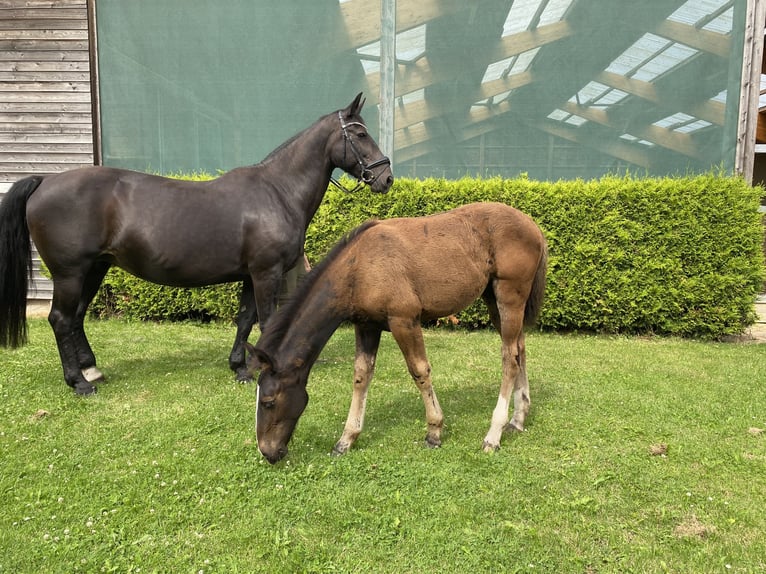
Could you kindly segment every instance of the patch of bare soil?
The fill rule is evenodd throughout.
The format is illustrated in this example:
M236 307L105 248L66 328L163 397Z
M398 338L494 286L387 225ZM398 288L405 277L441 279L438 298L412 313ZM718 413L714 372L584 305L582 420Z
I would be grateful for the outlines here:
M694 538L703 539L714 533L716 529L712 526L704 524L693 514L674 527L673 535L678 538Z

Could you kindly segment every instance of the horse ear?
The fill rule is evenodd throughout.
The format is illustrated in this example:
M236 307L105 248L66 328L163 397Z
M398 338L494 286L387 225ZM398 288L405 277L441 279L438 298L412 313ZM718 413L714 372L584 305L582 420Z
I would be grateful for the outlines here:
M248 363L251 368L258 369L265 371L274 369L273 361L269 355L262 350L255 347L248 342L244 342L251 359Z
M363 92L360 92L348 107L347 110L347 115L351 116L352 115L357 115L360 113L363 106L366 101L366 98L362 100Z

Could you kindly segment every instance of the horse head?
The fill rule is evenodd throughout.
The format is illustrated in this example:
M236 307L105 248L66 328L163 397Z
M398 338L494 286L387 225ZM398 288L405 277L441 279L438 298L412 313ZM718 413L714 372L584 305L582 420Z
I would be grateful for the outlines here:
M272 465L282 459L288 452L287 446L299 419L308 404L308 395L306 388L308 373L301 375L302 369L286 369L280 370L271 357L267 353L248 344L248 348L251 354L250 366L261 370L258 381L256 415L256 437L259 450Z
M369 185L373 192L386 193L394 182L389 158L385 156L369 133L360 112L365 102L360 92L348 107L337 112L337 120L339 124L339 137L334 139L332 144L331 157L334 164L356 178L360 182L358 188L365 184Z

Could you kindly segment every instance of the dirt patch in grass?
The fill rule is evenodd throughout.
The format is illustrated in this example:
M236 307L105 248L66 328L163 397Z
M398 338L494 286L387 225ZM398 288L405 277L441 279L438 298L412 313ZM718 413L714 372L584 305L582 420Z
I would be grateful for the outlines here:
M696 515L693 514L685 519L673 529L673 535L678 538L691 538L704 539L706 538L715 532L715 527L700 522Z

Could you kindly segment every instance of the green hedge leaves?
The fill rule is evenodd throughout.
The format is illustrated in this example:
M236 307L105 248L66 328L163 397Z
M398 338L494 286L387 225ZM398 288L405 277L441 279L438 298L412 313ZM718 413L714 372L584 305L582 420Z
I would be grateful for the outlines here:
M762 219L758 209L762 189L752 187L739 178L704 175L673 178L608 177L591 181L538 182L527 179L397 179L390 193L383 195L362 191L352 194L330 188L307 232L306 252L311 262L317 262L345 232L368 219L427 215L476 201L499 201L516 207L537 220L549 242L548 288L539 326L547 330L580 330L615 333L653 333L712 338L739 333L754 320L753 302L764 280ZM201 289L174 289L153 285L114 271L109 274L95 307L96 311L152 319L203 316L228 319L236 314L238 287L231 285ZM457 316L461 325L472 329L489 325L482 303L476 303Z

